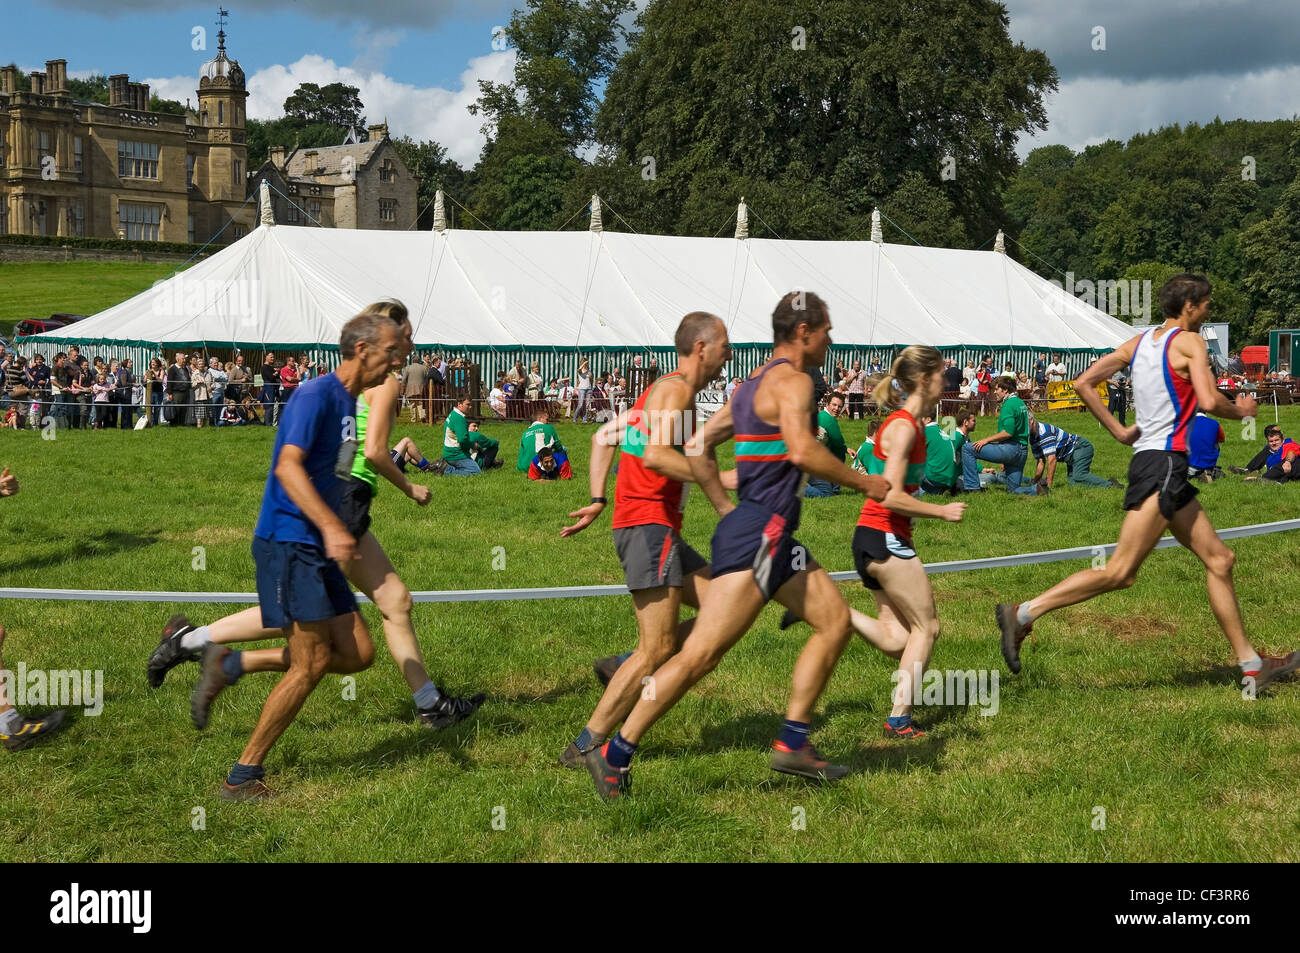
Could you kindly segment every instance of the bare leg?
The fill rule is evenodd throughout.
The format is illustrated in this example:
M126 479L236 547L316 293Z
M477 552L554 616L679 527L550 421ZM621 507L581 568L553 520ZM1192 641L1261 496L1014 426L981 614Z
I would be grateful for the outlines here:
M1115 551L1102 569L1081 569L1041 595L1024 604L1035 619L1052 610L1086 601L1100 594L1132 586L1142 563L1150 553L1169 524L1159 512L1157 498L1154 494L1146 500L1139 509L1127 511Z
M786 715L789 720L807 723L811 721L817 702L853 632L848 607L828 573L818 565L798 573L779 588L774 597L808 622L814 630L794 665L791 695Z
M1207 589L1213 612L1236 654L1239 663L1255 658L1256 653L1245 633L1232 576L1236 554L1219 539L1206 513L1196 500L1176 512L1170 527L1173 534L1183 546L1192 551L1201 559L1207 570Z
M691 635L680 651L653 673L653 690L640 697L620 731L623 738L634 744L638 743L646 731L684 695L688 689L711 671L726 652L745 634L766 603L750 572L735 572L713 579L709 584L709 598L702 607Z
M652 696L657 693L657 680L652 676L678 649L677 625L682 589L664 586L632 592L639 634L638 648L617 669L587 724L588 730L594 735L607 737L632 710L641 696Z
M288 633L288 649L290 657L290 667L269 694L253 733L240 758L240 763L248 765L260 765L271 748L294 718L311 692L326 672L330 656L331 630L335 619L309 623L294 623Z
M375 603L383 615L383 630L390 654L413 692L424 686L430 679L424 663L411 618L412 598L409 590L399 577L379 542L370 531L358 541L358 552L361 558L352 562L347 571L348 579Z
M901 656L891 716L898 717L911 713L916 679L923 675L939 633L939 625L935 611L933 594L921 559L891 559L872 563L868 570L885 588L877 595L883 605L887 604L891 614L907 633L907 642Z
M855 608L850 607L850 617L853 630L869 644L889 657L896 658L900 657L907 643L907 629L899 624L893 615L887 620L877 595L878 618L874 618Z

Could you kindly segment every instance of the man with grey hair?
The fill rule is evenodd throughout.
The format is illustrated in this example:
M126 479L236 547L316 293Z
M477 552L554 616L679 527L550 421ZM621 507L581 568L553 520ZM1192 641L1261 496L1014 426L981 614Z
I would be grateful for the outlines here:
M392 319L364 312L345 324L340 339L341 365L333 372L306 382L283 408L252 548L263 628L280 629L287 640L289 667L268 697L252 737L219 791L224 800L259 800L272 795L264 783L263 759L326 672L351 673L367 668L373 659L373 643L341 566L357 558L357 541L340 517L346 483L357 453L356 399L365 388L379 384L404 356L400 333ZM207 710L220 690L239 677L242 654L211 643L204 648L200 684L196 691Z

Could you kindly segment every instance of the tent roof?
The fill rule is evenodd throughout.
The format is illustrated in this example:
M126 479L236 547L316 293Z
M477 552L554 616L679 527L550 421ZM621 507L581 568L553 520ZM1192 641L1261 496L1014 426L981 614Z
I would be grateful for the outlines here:
M239 345L243 348L334 345L345 322L369 302L394 296L410 309L417 346L670 347L680 316L699 309L724 317L733 343L771 344L770 311L781 295L796 288L817 291L830 305L835 343L874 346L918 344L1111 350L1133 335L1133 330L999 253L857 242L675 237L609 232L378 231L261 225L249 235L153 288L74 325L36 337L53 342Z

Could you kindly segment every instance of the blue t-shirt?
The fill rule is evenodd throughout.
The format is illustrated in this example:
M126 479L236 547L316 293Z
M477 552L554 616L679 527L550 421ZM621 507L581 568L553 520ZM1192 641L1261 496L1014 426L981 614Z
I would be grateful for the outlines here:
M331 373L298 386L291 400L284 405L275 442L261 509L255 532L256 538L323 546L323 539L318 529L289 497L275 474L282 447L288 444L305 450L304 465L312 484L330 509L338 513L346 479L351 472L358 446L355 415L356 399L343 385L337 374Z
M1217 465L1220 453L1218 445L1224 440L1225 436L1218 421L1203 414L1197 414L1193 420L1188 445L1189 450L1188 455L1190 466L1197 469L1209 469Z

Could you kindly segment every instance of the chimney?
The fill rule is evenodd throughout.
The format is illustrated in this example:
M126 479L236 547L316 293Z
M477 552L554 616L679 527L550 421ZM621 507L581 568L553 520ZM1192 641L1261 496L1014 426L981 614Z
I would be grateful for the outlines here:
M44 73L34 71L29 74L31 85L31 92L34 94L43 94L45 91L45 81L46 77Z
M374 141L388 138L388 127L387 122L368 126L369 140Z
M140 111L148 111L150 100L150 84L141 83L140 86L141 93L140 106Z
M47 92L52 93L62 92L66 90L66 60L46 61Z
M0 93L13 94L16 90L16 68L13 64L0 67Z
M135 82L128 83L128 90L127 101L129 108L142 111L147 107L142 104L142 84Z
M127 98L128 74L116 74L109 77L110 89L109 105L113 107L122 107L128 105Z
M271 146L269 149L269 157L274 167L278 169L283 169L285 164L285 148L282 146Z

